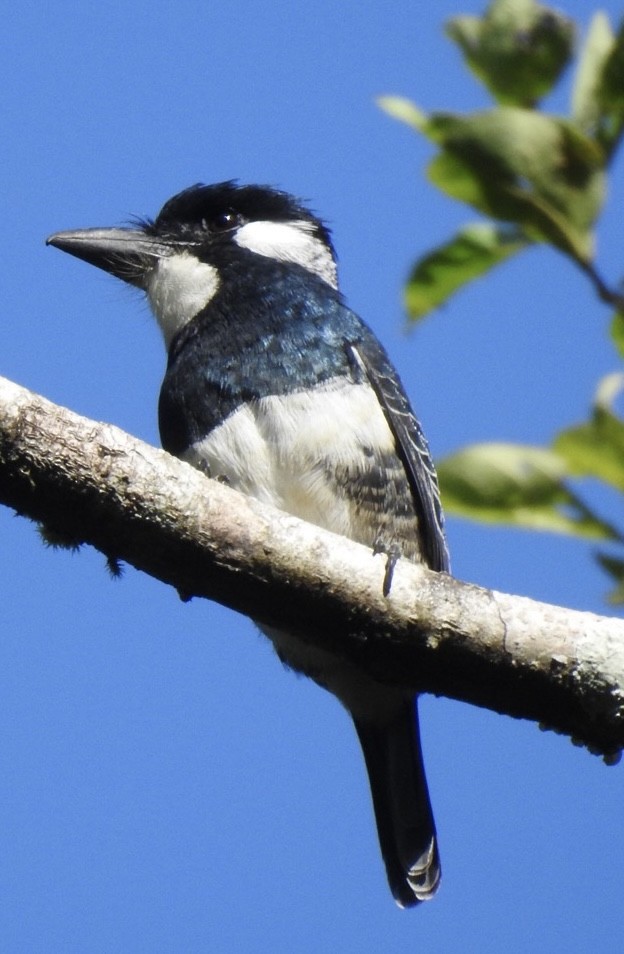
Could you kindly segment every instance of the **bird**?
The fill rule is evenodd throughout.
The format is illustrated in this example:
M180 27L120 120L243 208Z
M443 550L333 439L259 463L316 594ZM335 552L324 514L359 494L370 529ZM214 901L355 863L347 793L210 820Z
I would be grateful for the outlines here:
M159 430L163 449L244 493L309 522L387 554L385 592L391 587L393 564L399 557L447 573L449 562L437 478L424 434L390 358L371 329L348 307L338 287L337 258L329 226L300 199L275 187L227 181L189 186L169 199L155 218L139 218L127 227L78 229L53 233L47 243L105 271L144 292L164 338L168 358L158 404ZM379 681L343 656L303 643L295 634L264 628L282 662L336 695L353 719L367 768L380 846L391 892L400 907L408 908L431 898L438 888L441 871L435 824L426 780L415 693Z

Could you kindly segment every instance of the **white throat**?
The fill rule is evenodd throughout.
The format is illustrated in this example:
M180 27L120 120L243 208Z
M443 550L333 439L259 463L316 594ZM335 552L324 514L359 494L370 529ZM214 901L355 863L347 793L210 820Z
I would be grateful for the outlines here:
M167 349L177 332L188 323L207 305L219 289L219 278L217 269L199 260L187 251L159 259L156 265L147 277L146 291L150 306L162 331Z
M328 248L314 233L314 226L305 220L289 222L253 221L240 227L233 238L239 246L261 255L282 261L296 263L317 275L333 287L337 289L337 276L336 265Z

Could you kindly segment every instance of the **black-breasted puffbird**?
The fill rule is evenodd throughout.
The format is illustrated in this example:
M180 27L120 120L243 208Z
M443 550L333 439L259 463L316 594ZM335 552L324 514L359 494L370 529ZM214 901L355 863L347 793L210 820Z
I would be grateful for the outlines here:
M437 482L427 444L395 369L374 334L345 304L338 288L335 252L328 227L294 197L271 187L228 182L194 186L170 198L155 219L142 220L134 228L105 228L58 232L47 241L143 290L165 338L168 360L159 400L159 427L164 448L243 492L328 530L442 572L449 568ZM281 660L336 695L353 717L367 766L381 848L392 893L402 907L433 897L441 875L433 818L422 759L414 694L379 682L341 656L315 648L289 633L270 630L268 634Z

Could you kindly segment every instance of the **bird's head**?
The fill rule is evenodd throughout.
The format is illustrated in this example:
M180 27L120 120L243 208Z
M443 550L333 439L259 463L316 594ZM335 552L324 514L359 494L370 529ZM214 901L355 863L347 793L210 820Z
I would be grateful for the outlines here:
M268 186L239 185L234 180L211 185L193 185L167 201L155 219L141 219L134 227L81 229L54 233L46 242L102 269L145 292L168 344L179 329L207 306L220 287L224 263L248 253L303 267L332 286L337 287L335 254L328 227L293 196Z

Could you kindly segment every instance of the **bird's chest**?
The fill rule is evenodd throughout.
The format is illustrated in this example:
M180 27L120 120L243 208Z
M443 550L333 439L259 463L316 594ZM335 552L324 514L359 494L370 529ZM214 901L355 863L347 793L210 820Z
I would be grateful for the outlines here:
M380 484L386 484L393 475L381 473L386 461L394 456L394 439L372 389L364 384L355 384L347 378L336 378L314 388L258 398L240 405L204 437L194 442L182 456L191 463L206 470L214 477L224 478L232 487L307 521L369 545L375 542L378 522L383 519L383 502L380 498L377 519L370 487L373 474Z
M337 376L313 387L244 400L203 436L195 440L179 455L215 478L224 478L232 487L309 522L371 547L377 542L398 543L407 557L418 559L417 521L403 467L396 453L395 440L373 389L366 383L356 383L347 376ZM340 657L317 649L291 633L265 629L283 663L309 676L336 695L353 712L370 712L372 706L380 715L397 703L394 695L367 678Z
M395 453L393 436L372 389L341 377L309 391L267 397L243 404L184 455L189 462L209 469L212 476L225 478L233 487L307 521L372 547L385 534L388 542L402 538L406 551L415 555L416 519L410 508L408 518L396 502L409 495L403 472ZM292 633L263 627L282 661L292 669L304 673L338 697L352 713L389 719L397 706L397 690L390 691L357 670L339 655L320 649Z

